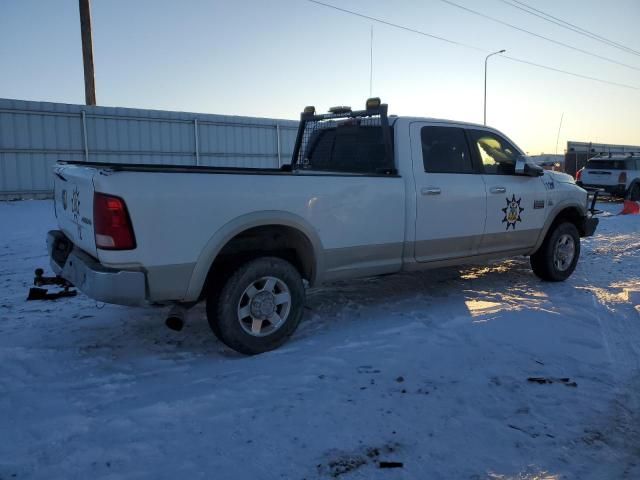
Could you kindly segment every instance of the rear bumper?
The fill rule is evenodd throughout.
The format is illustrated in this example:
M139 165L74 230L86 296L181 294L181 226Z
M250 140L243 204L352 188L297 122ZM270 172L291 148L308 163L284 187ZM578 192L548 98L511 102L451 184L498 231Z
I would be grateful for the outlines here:
M592 216L588 216L583 219L580 231L582 237L588 237L594 234L596 229L599 222L599 219Z
M51 266L55 273L68 281L88 296L101 302L125 305L140 305L146 303L146 274L141 271L121 270L105 267L92 257L77 248L59 231L49 231L47 238L47 245L49 253Z
M605 192L613 196L624 197L626 193L625 184L610 185L606 185L586 184L582 182L576 182L577 185L583 188L587 188L600 189L604 190Z

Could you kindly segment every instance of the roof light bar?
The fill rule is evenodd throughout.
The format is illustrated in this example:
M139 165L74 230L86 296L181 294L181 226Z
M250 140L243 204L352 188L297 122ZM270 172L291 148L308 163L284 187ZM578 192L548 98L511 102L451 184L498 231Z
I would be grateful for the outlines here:
M342 114L347 113L352 111L351 107L349 106L334 106L336 107L331 107L329 110L330 113L335 114Z

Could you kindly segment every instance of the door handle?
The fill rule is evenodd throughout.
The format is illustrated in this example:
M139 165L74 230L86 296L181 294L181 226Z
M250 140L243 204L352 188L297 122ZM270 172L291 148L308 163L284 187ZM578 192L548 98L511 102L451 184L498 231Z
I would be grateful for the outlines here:
M441 189L436 187L428 187L426 188L422 188L421 190L421 194L424 195L437 195L441 194Z
M497 186L495 187L490 188L490 192L494 194L499 194L507 192L505 187Z

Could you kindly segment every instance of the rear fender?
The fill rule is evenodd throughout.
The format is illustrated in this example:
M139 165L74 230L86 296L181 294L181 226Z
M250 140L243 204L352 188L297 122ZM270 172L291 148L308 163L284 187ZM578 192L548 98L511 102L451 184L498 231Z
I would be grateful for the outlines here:
M216 232L207 243L199 256L191 277L184 301L197 301L207 278L211 266L219 253L228 242L239 234L251 228L263 226L279 225L297 229L307 237L311 243L313 248L315 261L313 278L309 280L312 285L321 281L324 263L323 256L324 250L320 239L316 231L305 219L292 213L281 211L261 211L247 214L239 217L227 223Z

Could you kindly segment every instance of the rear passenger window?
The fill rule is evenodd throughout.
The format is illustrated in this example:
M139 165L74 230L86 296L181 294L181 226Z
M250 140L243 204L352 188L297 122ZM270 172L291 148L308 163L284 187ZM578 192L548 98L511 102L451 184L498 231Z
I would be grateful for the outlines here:
M382 126L362 126L345 122L336 127L321 129L314 132L310 138L304 158L302 168L310 170L355 173L382 173L394 166L389 166L386 154Z
M429 126L421 128L421 136L424 168L425 172L432 173L448 173L469 174L474 173L472 161L468 146L466 140L464 130L460 128L450 127Z

